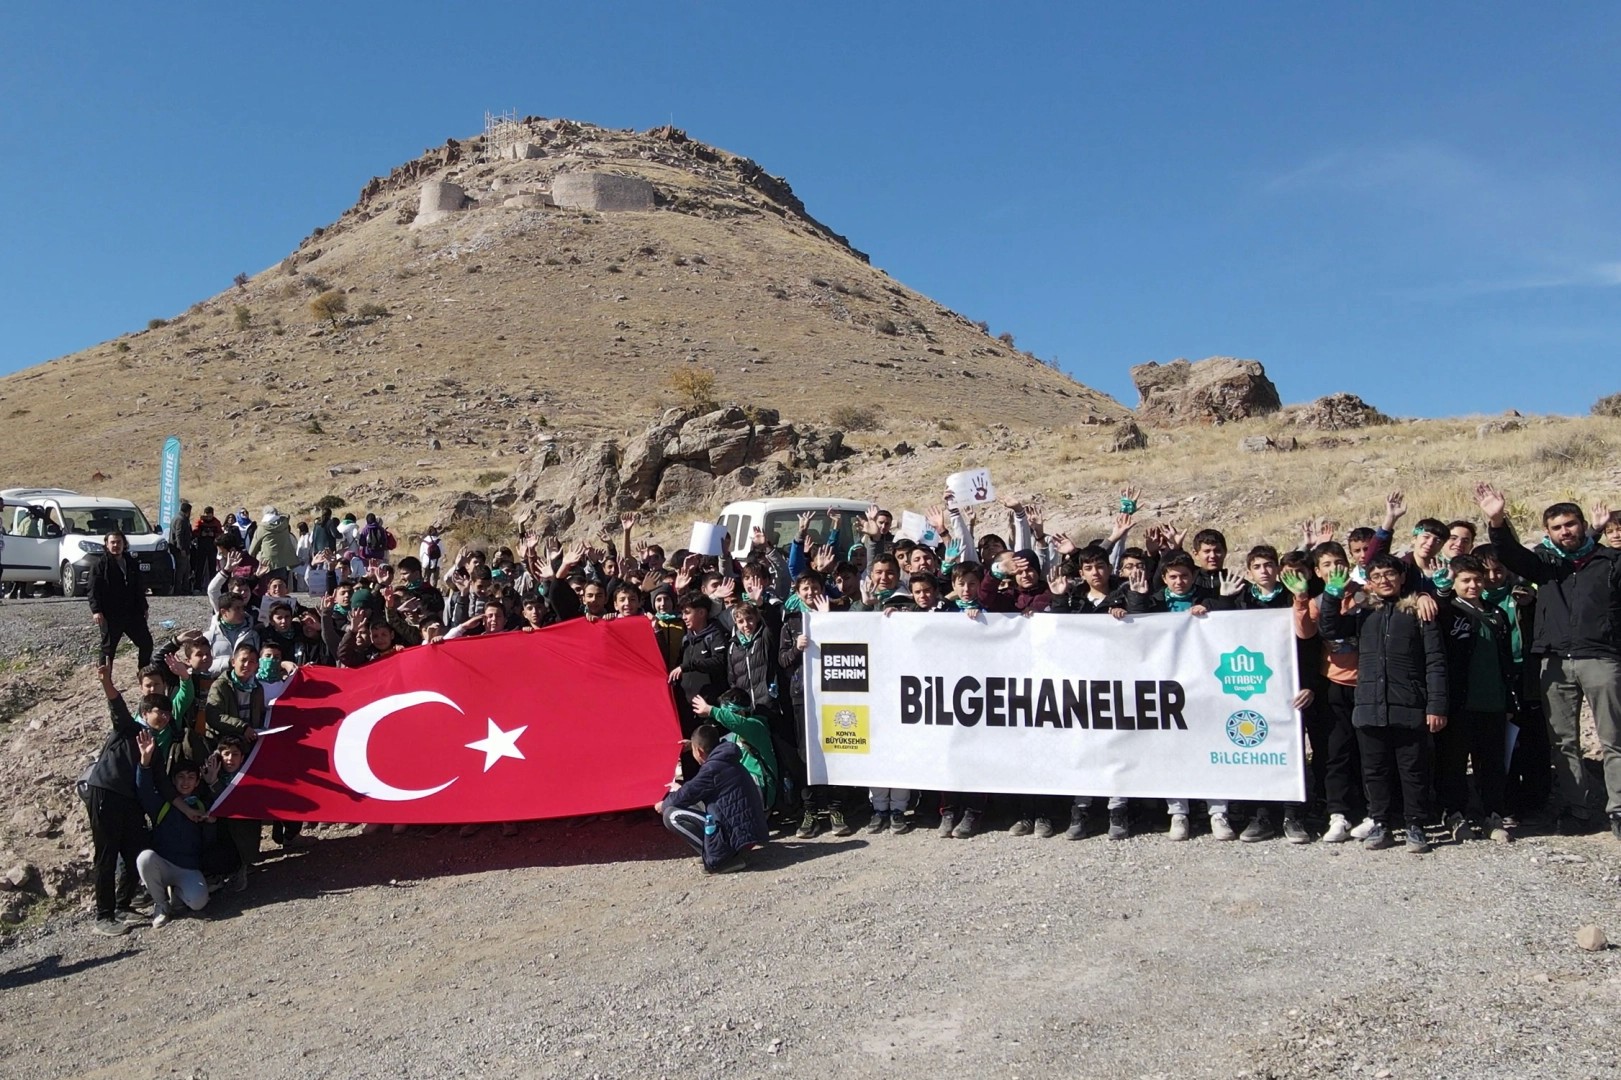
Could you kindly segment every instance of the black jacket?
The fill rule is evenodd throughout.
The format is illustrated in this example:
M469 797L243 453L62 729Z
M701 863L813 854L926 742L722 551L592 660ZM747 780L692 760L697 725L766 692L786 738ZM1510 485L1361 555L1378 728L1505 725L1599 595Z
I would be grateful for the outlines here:
M110 555L102 555L91 569L89 576L89 602L92 613L103 615L110 622L144 622L147 614L147 600L138 565L133 555L128 552L116 559Z
M1126 610L1132 614L1166 613L1171 611L1164 587L1153 587L1147 594L1134 592L1128 586L1123 591ZM1196 583L1192 593L1192 606L1202 606L1211 611L1233 609L1233 604L1230 599L1221 595L1218 591Z
M706 867L716 867L738 852L768 841L767 819L760 789L742 763L741 751L735 743L723 740L710 753L696 775L669 798L673 807L689 809L702 802L708 819L704 844L703 861Z
M1377 602L1343 615L1337 603L1325 602L1320 605L1319 632L1324 640L1356 638L1359 648L1358 679L1355 691L1352 721L1355 727L1426 727L1426 715L1447 716L1449 706L1446 652L1439 623L1420 621L1413 610L1414 598L1406 596L1393 605Z
M727 688L729 635L718 623L710 622L704 630L696 634L689 632L683 637L681 663L681 700L687 701L697 694L712 702L717 701Z
M804 613L799 610L785 613L778 642L777 656L779 673L788 675L788 690L796 714L803 715L803 654L797 647L797 639L804 631Z
M1123 580L1115 579L1110 581L1110 590L1100 602L1094 602L1090 596L1090 588L1077 577L1071 579L1065 594L1053 594L1048 609L1052 613L1089 614L1099 614L1106 613L1113 608L1127 608L1127 602L1125 594L1130 588Z
M1621 658L1621 551L1600 546L1581 561L1567 559L1543 546L1531 551L1521 545L1510 524L1490 528L1490 540L1505 568L1537 587L1537 609L1533 640L1528 647L1530 652L1574 659Z
M774 635L769 627L762 626L754 638L746 646L733 637L728 651L728 670L730 689L745 695L744 704L747 710L759 714L767 714L775 708L774 690L777 680L777 658Z
M1503 679L1502 695L1506 702L1506 711L1517 712L1518 687L1515 683L1508 616L1499 608L1477 606L1451 596L1437 615L1444 632L1447 655L1449 700L1461 712L1468 700L1475 649L1481 645L1481 626L1490 629Z
M106 739L96 762L83 781L89 786L116 793L132 801L137 800L136 773L139 762L139 753L134 740L143 727L132 715L122 697L108 700L108 708L113 730Z

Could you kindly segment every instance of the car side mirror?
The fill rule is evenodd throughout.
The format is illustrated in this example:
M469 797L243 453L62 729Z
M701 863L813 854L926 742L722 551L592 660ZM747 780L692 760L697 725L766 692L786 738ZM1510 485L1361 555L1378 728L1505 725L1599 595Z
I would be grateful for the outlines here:
M44 535L48 538L58 538L62 535L62 531L61 527L54 523L47 523L44 527Z

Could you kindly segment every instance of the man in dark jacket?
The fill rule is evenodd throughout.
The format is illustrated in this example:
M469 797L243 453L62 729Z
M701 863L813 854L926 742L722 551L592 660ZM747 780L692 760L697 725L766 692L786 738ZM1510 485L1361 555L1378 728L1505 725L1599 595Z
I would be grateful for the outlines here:
M1430 851L1423 826L1430 819L1431 735L1447 725L1448 693L1445 647L1439 624L1418 618L1415 597L1402 597L1408 567L1389 554L1377 556L1367 567L1368 605L1343 614L1339 601L1351 579L1347 570L1337 570L1325 581L1325 594L1331 598L1320 606L1319 631L1324 640L1357 639L1360 652L1352 719L1358 738L1370 815L1375 824L1363 844L1372 851L1393 846L1390 825L1393 779L1399 778L1408 852L1419 853Z
M707 873L724 873L745 868L744 852L768 841L766 813L760 789L743 764L741 750L735 743L722 740L720 728L705 723L695 730L691 739L691 752L700 765L699 773L654 808L662 814L665 826L688 842L701 856Z
M175 574L174 589L175 595L190 595L193 589L191 574L191 553L193 534L190 516L192 504L181 502L178 513L168 525L166 540L175 562Z
M89 577L89 604L94 622L101 631L101 656L110 662L121 637L127 637L138 649L138 667L149 665L154 646L147 622L147 599L136 559L129 553L127 538L119 531L104 536L106 551L91 570Z
M1533 551L1522 546L1506 516L1506 497L1492 485L1479 484L1476 490L1477 501L1488 520L1491 546L1500 561L1510 571L1537 586L1537 614L1530 652L1539 659L1541 694L1554 754L1561 808L1557 824L1562 833L1581 833L1590 829L1590 806L1597 800L1583 767L1579 731L1581 701L1585 698L1592 708L1603 755L1607 813L1612 834L1621 840L1621 551L1598 545L1589 533L1583 510L1575 503L1555 503L1543 512L1544 541Z
M1504 749L1508 715L1517 710L1513 684L1514 671L1508 615L1484 599L1488 573L1482 561L1465 553L1437 568L1431 579L1443 604L1441 624L1448 655L1450 717L1447 727L1435 736L1437 792L1447 827L1456 840L1475 838L1480 830L1469 814L1469 777L1472 773L1485 820L1481 823L1498 843L1513 839L1502 818L1506 815Z
M140 756L136 738L148 729L134 719L122 697L113 686L110 660L104 660L98 670L113 726L92 769L81 782L90 817L96 913L95 933L111 937L126 934L132 925L145 925L146 919L133 910L136 894L136 871L138 856L149 845L144 813L137 798L136 777ZM161 727L166 726L169 703L159 696L142 700L143 712L148 712Z

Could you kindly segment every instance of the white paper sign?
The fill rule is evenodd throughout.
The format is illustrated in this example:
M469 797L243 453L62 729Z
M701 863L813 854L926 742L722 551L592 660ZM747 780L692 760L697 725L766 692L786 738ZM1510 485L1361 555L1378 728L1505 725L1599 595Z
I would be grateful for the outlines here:
M1291 702L1299 681L1291 618L1287 611L1218 612L1198 619L1185 614L1133 616L1124 621L1063 615L986 614L975 620L945 615L886 618L876 613L816 613L806 617L805 685L808 782L855 786L1035 794L1304 801L1305 784L1302 724Z
M901 518L901 525L896 535L932 547L940 542L939 534L928 522L924 515L911 511L903 511Z
M956 506L963 507L988 503L995 501L995 491L987 468L981 468L951 474L946 481L946 487L953 494Z
M723 550L725 530L715 523L703 522L693 522L688 548L690 552L707 556L719 556L725 554Z

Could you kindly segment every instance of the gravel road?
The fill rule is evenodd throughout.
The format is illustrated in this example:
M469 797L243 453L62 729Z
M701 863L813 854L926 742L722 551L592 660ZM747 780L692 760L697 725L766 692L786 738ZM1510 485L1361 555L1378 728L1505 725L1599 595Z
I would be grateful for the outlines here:
M93 664L99 639L85 598L53 597L0 601L0 662L29 654L66 658L76 664ZM161 625L165 621L174 621L180 627L206 627L211 614L207 599L202 596L149 597L149 625L155 638L161 638L165 632Z
M1170 843L1160 835L1077 842L992 835L947 842L929 833L779 842L745 874L706 878L647 813L591 822L531 824L517 837L324 832L312 848L274 859L208 915L114 941L92 937L84 915L16 934L0 952L0 1075L97 1076L422 1077L489 1076L979 1076L1615 1076L1621 953L1578 950L1575 929L1593 921L1620 937L1621 847L1605 836L1445 846L1429 857L1321 845Z

